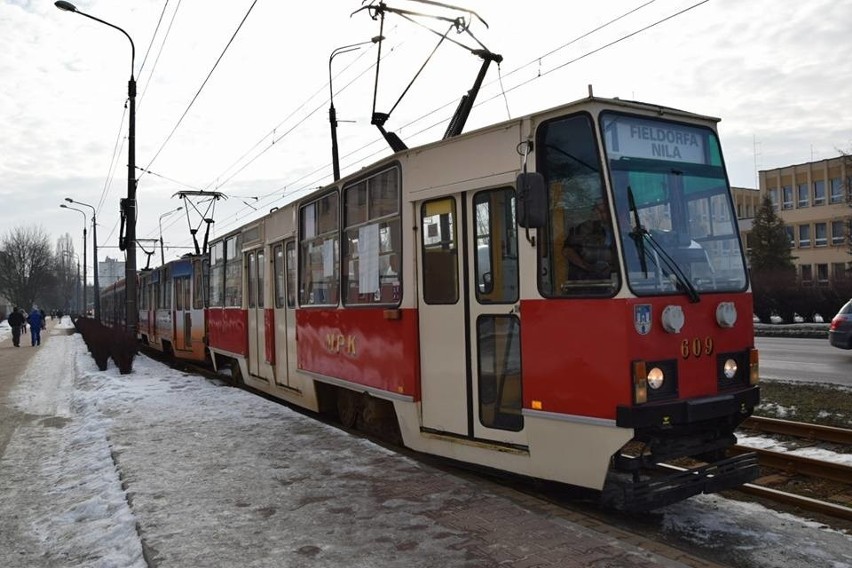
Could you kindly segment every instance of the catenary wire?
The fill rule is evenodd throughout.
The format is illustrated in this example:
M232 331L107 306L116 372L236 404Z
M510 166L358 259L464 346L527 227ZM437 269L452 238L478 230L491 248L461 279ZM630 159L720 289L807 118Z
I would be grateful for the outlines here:
M255 6L258 0L254 0L223 50L219 56L198 90L181 116L178 121L148 164L144 167L148 170L168 143L184 119L195 102L231 45ZM139 179L144 176L143 172Z

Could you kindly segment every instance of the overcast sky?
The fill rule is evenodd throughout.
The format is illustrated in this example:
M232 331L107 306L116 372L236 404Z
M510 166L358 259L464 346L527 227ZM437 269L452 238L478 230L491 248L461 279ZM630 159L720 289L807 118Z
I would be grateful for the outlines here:
M490 50L505 56L499 70L492 66L466 130L586 97L590 84L597 96L631 98L719 117L722 143L732 186L756 187L756 171L836 156L840 150L852 152L852 90L845 83L852 74L852 40L847 29L852 17L852 0L706 0L611 0L594 6L550 0L507 2L452 0L477 12L489 27L475 19L470 31ZM136 165L151 172L138 172L138 239L157 239L160 216L184 204L172 194L185 190L221 191L229 197L215 204L217 232L224 232L329 181L332 173L328 116L328 56L337 47L368 40L380 30L356 0L318 2L158 0L80 0L78 9L123 28L134 40L137 93ZM18 225L40 225L53 241L68 232L81 252L83 216L58 208L66 196L98 208L99 257L123 258L117 246L119 199L127 195L127 83L131 68L130 44L120 32L84 17L55 9L52 1L0 0L0 169L1 235ZM481 61L460 47L443 44L386 124L411 146L440 138L458 99L472 84ZM389 153L369 119L373 106L375 46L335 56L333 69L342 171L348 174ZM389 112L436 42L438 37L392 14L386 19L377 111ZM162 219L168 259L187 251L189 232L200 220L181 211ZM427 5L391 0L387 4L426 12ZM469 36L450 35L476 48ZM141 250L136 264L146 265Z

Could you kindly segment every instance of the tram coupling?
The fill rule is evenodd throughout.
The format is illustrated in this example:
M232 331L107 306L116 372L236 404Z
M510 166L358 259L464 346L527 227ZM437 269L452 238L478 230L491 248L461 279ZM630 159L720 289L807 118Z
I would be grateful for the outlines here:
M643 512L668 505L702 493L712 493L737 487L756 479L759 474L758 459L755 453L751 452L694 468L657 475L643 479L636 475L622 472L609 474L601 496L602 503L606 506L629 512Z

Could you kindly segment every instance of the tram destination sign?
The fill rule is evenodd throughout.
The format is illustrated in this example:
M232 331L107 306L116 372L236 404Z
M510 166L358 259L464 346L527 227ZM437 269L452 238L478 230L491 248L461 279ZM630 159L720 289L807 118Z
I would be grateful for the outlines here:
M604 136L610 158L630 157L703 164L707 161L705 147L706 131L691 126L661 121L647 120L622 116L604 118Z

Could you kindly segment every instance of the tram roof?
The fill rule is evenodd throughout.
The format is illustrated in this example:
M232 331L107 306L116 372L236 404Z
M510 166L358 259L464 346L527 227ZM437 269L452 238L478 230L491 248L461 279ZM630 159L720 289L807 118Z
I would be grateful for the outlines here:
M315 199L317 195L336 187L341 187L364 176L365 171L380 169L383 165L392 163L399 160L401 156L409 153L426 151L472 138L493 130L504 129L512 125L527 122L538 122L566 113L603 107L621 109L627 112L634 111L653 114L662 117L685 119L691 121L719 123L721 119L715 116L700 114L662 105L624 99L589 96L517 117L479 127L451 138L432 141L390 154L342 177L338 180L316 188L303 196L274 209L262 216L214 238L210 242L216 242L242 232L249 228L261 223L285 209L305 201Z

